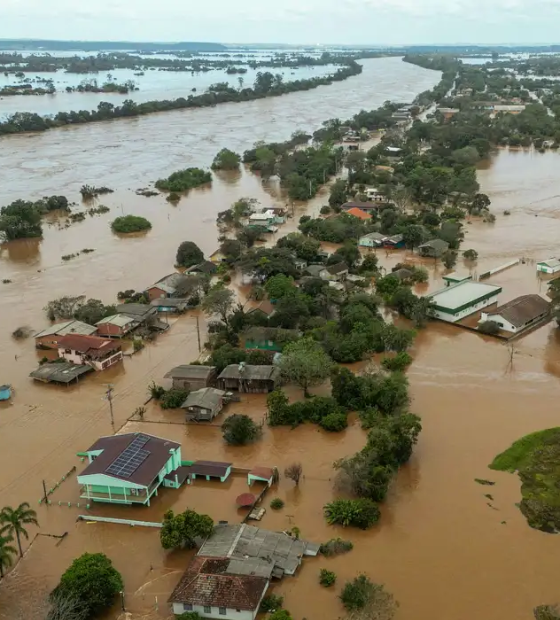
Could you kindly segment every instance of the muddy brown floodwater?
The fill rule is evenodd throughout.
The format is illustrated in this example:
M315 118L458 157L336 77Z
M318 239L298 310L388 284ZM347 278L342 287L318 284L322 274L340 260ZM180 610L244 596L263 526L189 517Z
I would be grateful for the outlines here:
M308 424L295 430L265 427L263 440L244 448L225 447L216 426L183 426L181 414L148 405L144 423L125 421L145 399L149 381L160 381L169 368L198 356L194 315L177 319L168 332L120 367L98 374L69 389L33 384L27 377L39 359L31 340L16 344L8 335L21 324L39 330L47 325L41 308L56 295L83 293L110 302L121 289L143 287L171 270L177 243L191 238L208 253L216 248L215 215L240 196L254 196L264 203L284 204L278 189L245 172L216 179L211 190L194 191L175 208L160 198L145 199L129 192L180 166L207 164L222 145L242 150L258 139L284 138L296 129L314 127L327 118L376 107L386 99L405 100L436 83L439 76L393 59L366 61L363 75L330 87L259 102L66 129L37 136L20 136L0 140L1 205L17 198L57 193L75 196L81 183L105 184L118 190L104 201L112 211L59 231L56 222L46 229L44 240L3 245L0 255L0 278L14 281L0 287L0 381L15 385L13 403L0 407L0 506L28 501L39 510L40 534L69 534L62 542L31 532L32 545L0 587L0 619L27 620L73 558L88 550L109 554L125 579L125 606L134 618L159 619L171 616L166 601L190 557L190 552L164 553L156 531L75 520L85 509L66 505L80 500L74 475L55 490L50 507L38 507L43 478L49 487L74 465L83 467L76 455L101 435L113 433L107 403L102 397L108 383L115 384L115 428L148 432L181 441L184 458L230 460L238 466L303 464L305 477L297 490L284 478L266 501L277 495L287 502L282 512L268 511L261 525L272 530L297 525L304 536L318 542L340 535L356 544L351 554L334 559L306 559L298 575L276 586L296 620L334 620L344 614L334 592L318 587L318 568L328 567L338 574L339 585L362 570L389 588L400 602L398 620L528 620L535 605L559 600L560 539L530 529L514 504L520 497L517 477L486 470L493 456L525 433L558 424L557 398L560 369L559 340L554 325L545 326L515 343L512 363L507 346L437 322L418 334L409 373L413 411L422 416L424 429L412 460L397 476L378 527L368 533L326 526L321 506L334 496L332 461L361 449L366 436L354 419L345 433L328 434ZM482 189L492 197L497 223L470 222L463 249L471 247L480 252L478 271L524 256L526 262L491 279L504 285L503 302L523 292L544 292L546 287L536 276L533 260L555 255L560 237L558 155L502 151L479 172ZM239 520L233 498L247 488L242 478L234 477L226 484L199 483L181 490L164 489L150 508L92 507L93 514L159 521L165 509L192 507L217 519ZM155 227L143 237L122 239L110 234L108 222L120 213L146 214ZM261 421L265 410L264 396L245 396L226 413L244 412ZM303 211L317 213L325 194L300 207L279 234L290 231ZM491 503L484 495L489 490L474 483L474 477L495 479ZM441 286L442 268L430 264L430 288ZM60 256L93 247L97 252L63 263ZM411 255L400 252L379 258L387 267ZM119 605L107 617L120 617ZM289 389L290 397L301 398L297 390Z

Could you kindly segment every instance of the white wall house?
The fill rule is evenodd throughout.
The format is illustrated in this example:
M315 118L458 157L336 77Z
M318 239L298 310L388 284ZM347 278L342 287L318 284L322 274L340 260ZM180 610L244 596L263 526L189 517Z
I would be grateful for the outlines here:
M511 333L520 333L544 321L550 314L550 310L551 304L540 296L535 294L530 294L519 297L495 309L495 311L487 313L482 313L480 323L491 321L497 323L501 330Z
M538 272L549 274L553 274L559 272L560 272L560 258L551 258L544 261L538 262L536 268Z
M431 316L447 322L455 323L478 311L493 304L497 303L498 296L502 291L501 287L494 285L470 281L466 281L447 287L428 296L435 305Z
M173 602L172 605L174 615L180 615L186 612L195 612L204 618L231 620L255 620L258 613L258 607L253 610L238 609L226 607L208 606L193 604ZM268 588L267 583L261 598L258 604L259 606Z

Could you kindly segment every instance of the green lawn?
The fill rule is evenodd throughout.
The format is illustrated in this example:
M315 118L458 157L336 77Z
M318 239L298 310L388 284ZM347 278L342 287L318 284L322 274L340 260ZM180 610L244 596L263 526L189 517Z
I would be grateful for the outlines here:
M489 467L495 470L513 472L517 471L522 483L521 489L522 497L520 508L531 527L548 532L555 533L560 531L560 428L553 428L530 434L517 441L508 449L497 456Z

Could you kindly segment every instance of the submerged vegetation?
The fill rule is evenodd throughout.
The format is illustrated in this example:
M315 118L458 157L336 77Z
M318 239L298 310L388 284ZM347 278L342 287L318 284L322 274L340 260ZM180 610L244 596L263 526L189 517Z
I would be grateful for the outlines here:
M521 480L521 488L522 500L520 504L520 509L531 527L550 533L560 532L560 428L552 428L533 433L522 438L494 459L490 466L491 469L502 471L517 472Z
M111 227L114 232L121 233L128 233L139 232L151 229L152 225L147 219L140 216L129 215L118 217L111 223Z
M196 187L207 184L212 182L212 176L210 172L197 168L192 167L186 169L177 171L171 174L168 178L157 180L155 184L156 188L174 193L184 192Z

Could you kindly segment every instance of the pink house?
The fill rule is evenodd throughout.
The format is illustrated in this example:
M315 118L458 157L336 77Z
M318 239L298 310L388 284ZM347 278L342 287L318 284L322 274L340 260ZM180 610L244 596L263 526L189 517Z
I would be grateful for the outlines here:
M85 364L92 366L97 371L103 370L117 363L123 359L121 344L115 341L94 336L73 334L58 338L58 353L60 357L78 365Z

